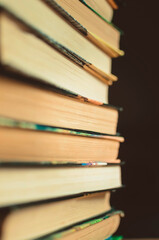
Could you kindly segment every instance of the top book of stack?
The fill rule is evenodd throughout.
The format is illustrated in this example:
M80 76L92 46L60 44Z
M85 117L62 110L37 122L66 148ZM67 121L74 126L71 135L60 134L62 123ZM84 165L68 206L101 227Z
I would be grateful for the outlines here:
M108 103L108 86L118 79L111 72L111 57L104 53L109 53L113 46L114 51L119 45L120 32L109 24L105 22L88 9L81 3L75 0L71 1L71 5L65 1L60 1L58 6L58 1L48 0L41 1L33 0L24 1L16 0L1 0L1 6L8 18L1 16L2 48L1 57L1 63L5 66L44 80L44 81L77 93L85 97L93 99L104 103ZM78 31L73 30L75 26ZM85 71L81 70L80 67L84 68ZM88 15L91 22L87 19ZM52 52L49 51L52 46ZM85 39L86 36L90 41ZM63 58L61 54L65 56ZM66 57L70 60L69 62Z

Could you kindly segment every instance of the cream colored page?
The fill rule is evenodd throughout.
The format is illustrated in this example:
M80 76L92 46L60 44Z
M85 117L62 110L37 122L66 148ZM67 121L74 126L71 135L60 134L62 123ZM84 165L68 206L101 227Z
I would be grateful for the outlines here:
M37 38L33 35L22 31L15 22L4 16L1 20L1 31L2 35L1 39L2 53L2 61L6 64L34 76L39 77L50 83L55 84L61 87L77 93L86 97L107 103L107 98L108 86L69 60L52 48Z
M111 22L112 20L113 14L113 10L111 6L110 6L106 0L85 0L86 3L96 11L103 17L108 21Z
M1 4L2 3L10 9L16 14L45 33L53 38L79 55L84 58L88 61L107 73L111 73L111 58L108 56L92 43L84 37L64 20L64 19L57 15L55 11L51 10L46 4L39 0L1 0Z

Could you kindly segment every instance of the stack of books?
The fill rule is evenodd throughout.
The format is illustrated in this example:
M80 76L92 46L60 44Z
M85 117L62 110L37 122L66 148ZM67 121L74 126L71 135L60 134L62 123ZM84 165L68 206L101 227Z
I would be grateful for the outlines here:
M108 89L118 78L111 73L112 58L124 55L123 51L119 49L120 31L111 22L113 10L108 1L50 0L1 0L0 7L0 26L1 30L0 43L1 56L0 61L0 192L0 240L53 239L65 240L70 239L103 239L111 237L117 229L123 212L112 208L110 204L111 191L122 187L121 174L121 162L118 158L119 147L124 138L117 133L118 114L121 109L108 103Z

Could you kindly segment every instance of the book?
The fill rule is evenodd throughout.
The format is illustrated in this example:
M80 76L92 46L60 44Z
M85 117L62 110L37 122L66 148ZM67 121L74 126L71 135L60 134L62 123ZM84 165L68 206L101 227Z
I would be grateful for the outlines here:
M82 3L78 0L71 0L71 2L68 0L56 0L56 2L86 29L86 36L93 42L110 56L112 57L116 57L124 55L124 52L119 49L120 35L120 31L116 28L104 21L91 11Z
M75 197L63 199L46 201L20 205L3 208L0 209L0 215L4 217L0 225L1 229L1 234L0 239L14 240L21 239L32 239L40 237L44 235L52 233L73 225L87 220L91 218L99 216L111 210L110 203L110 192L101 192L97 193L82 195Z
M106 104L108 105L81 96L77 94L56 87L51 84L48 84L38 79L35 79L28 76L19 75L7 72L3 72L0 76L0 116L3 116L19 120L24 120L40 124L52 126L54 127L69 128L80 130L99 132L109 134L116 134L117 125L118 117L118 112L122 109Z
M18 204L62 197L92 192L103 191L122 187L121 176L121 166L118 164L108 164L105 166L98 165L94 166L93 165L89 166L76 164L52 164L48 165L48 164L21 163L13 164L9 163L9 164L1 162L0 167L0 206L2 207L11 205Z
M124 215L122 211L115 211L115 210L108 213L103 216L99 217L98 217L80 224L74 226L64 231L59 232L51 235L42 237L37 240L58 240L56 239L63 240L76 240L80 239L87 240L99 240L103 239L108 240L113 240L112 234L118 229L120 222L120 217Z
M98 101L107 102L108 100L108 88L107 84L110 85L112 81L108 80L108 76L100 72L100 73L90 64L83 59L79 58L63 46L48 37L37 30L33 33L28 33L32 28L22 21L18 19L10 13L2 10L1 17L1 65L3 65L7 68L27 74L34 77L40 78L47 82L57 85L68 90L73 91L77 93L86 97L91 98ZM38 37L35 35L39 34Z
M120 136L115 136L103 134L86 132L84 131L76 131L69 129L65 129L52 127L44 125L41 125L29 122L15 120L13 119L0 117L0 158L3 161L27 161L43 161L66 162L116 162L118 154L120 143L124 141L124 138Z
M106 0L79 0L84 4L91 10L95 13L105 21L108 21L106 22L111 23L113 16L113 9L110 5Z

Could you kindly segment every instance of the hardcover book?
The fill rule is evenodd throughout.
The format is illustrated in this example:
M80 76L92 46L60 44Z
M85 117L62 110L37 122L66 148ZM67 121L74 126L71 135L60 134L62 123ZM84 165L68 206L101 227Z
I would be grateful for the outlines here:
M31 122L19 121L12 119L0 117L0 158L4 161L26 161L43 161L66 162L113 162L117 160L120 143L124 141L124 138L120 136L115 136L104 134L82 131L78 131L70 129L66 129L51 127L46 125L42 125L36 124Z
M0 213L3 218L3 220L0 225L1 229L1 240L33 239L48 234L59 231L62 229L70 228L70 226L74 225L95 217L99 219L99 215L100 216L111 210L110 203L110 192L102 192L98 193L86 194L70 198L54 200L39 202L34 203L8 207L0 209ZM60 233L55 233L53 238L58 237ZM69 234L73 231L67 231L69 237L73 237ZM61 236L66 236L66 232L62 233L61 232ZM79 230L84 228L82 223ZM75 225L74 229L78 229ZM45 236L44 239L48 239ZM52 234L49 238L51 239Z
M23 121L24 120L40 124L56 127L66 128L90 131L99 132L109 134L116 134L118 117L120 108L107 104L87 98L75 93L58 88L54 85L46 83L42 80L29 77L25 75L24 76L6 72L0 75L0 115Z

